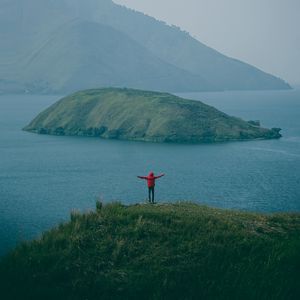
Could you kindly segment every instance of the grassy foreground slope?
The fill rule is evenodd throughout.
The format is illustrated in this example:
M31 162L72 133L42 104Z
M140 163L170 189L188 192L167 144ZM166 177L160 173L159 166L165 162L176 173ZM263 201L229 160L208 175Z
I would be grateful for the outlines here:
M184 99L168 93L164 93L131 89L105 88L81 91L66 97L62 99L38 115L25 129L32 132L59 135L76 135L93 136L106 138L141 141L160 142L191 143L231 141L229 140L245 140L261 138L280 138L279 129L268 129L260 127L258 123L250 123L238 118L230 116L214 108L199 101Z
M116 203L103 206L98 202L96 211L83 214L72 213L70 222L61 225L42 235L40 239L20 245L0 262L0 281L2 285L0 292L2 299L196 299L300 299L300 214L283 214L265 215L221 210L189 203L126 206Z

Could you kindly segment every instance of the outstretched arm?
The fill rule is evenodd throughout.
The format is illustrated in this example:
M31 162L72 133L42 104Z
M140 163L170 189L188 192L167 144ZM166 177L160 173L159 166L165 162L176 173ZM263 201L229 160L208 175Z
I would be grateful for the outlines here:
M137 176L138 178L143 179L148 179L144 176Z
M161 174L161 175L153 177L156 179L163 177L165 174Z

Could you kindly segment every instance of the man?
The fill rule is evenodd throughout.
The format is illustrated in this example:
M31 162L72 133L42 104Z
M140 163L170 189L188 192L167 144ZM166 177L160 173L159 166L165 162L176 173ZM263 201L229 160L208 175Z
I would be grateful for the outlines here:
M149 203L155 204L154 203L154 196L155 180L165 175L166 174L162 174L158 176L154 176L154 173L152 172L150 172L148 176L137 176L138 178L147 180L148 188L148 197Z

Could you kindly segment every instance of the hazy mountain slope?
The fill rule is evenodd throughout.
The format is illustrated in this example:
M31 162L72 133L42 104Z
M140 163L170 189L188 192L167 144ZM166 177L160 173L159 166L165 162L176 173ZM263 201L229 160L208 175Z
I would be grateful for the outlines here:
M66 25L61 29L39 49L32 53L21 73L24 79L28 84L36 82L39 89L48 92L70 92L78 89L91 88L97 86L133 86L139 88L145 88L163 90L172 90L177 91L190 89L193 90L201 90L203 80L198 76L194 76L183 70L162 61L124 34L104 25L83 21L73 21ZM34 89L34 85L29 88Z
M85 88L104 86L124 86L165 91L199 91L204 90L288 88L286 84L272 76L267 75L250 66L228 58L205 46L177 28L168 26L154 19L115 4L110 0L0 0L0 91L58 92L63 93Z
M14 90L18 86L25 90L27 78L31 76L26 70L28 64L32 59L35 53L39 51L56 32L73 18L73 16L69 16L62 10L57 9L51 1L35 0L0 0L0 81L2 90ZM6 83L8 82L14 82L14 85ZM37 84L30 81L30 85ZM44 72L48 71L45 68Z
M80 135L119 139L142 141L157 142L195 143L253 139L260 138L277 138L281 136L278 130L270 130L228 115L214 108L199 101L187 100L170 94L129 89L109 89L88 90L76 93L62 99L38 115L25 129L32 132L59 135Z
M231 89L235 90L252 89L285 89L290 86L282 80L264 72L250 65L223 55L215 50L206 46L192 37L187 32L181 31L177 26L169 26L162 22L158 21L153 18L127 8L115 5L98 11L98 20L124 32L143 45L160 58L179 67L187 70L195 74L201 74L207 81L213 83L218 89ZM112 18L113 14L116 17Z
M69 92L80 89L102 86L132 86L138 88L179 91L188 90L197 91L213 87L199 76L180 69L159 59L145 48L124 34L110 27L99 23L84 21L89 18L89 12L93 11L91 6L86 12L80 7L68 2L54 2L45 8L40 8L41 12L48 11L49 15L45 13L42 24L49 24L38 27L40 19L31 21L28 17L30 8L34 7L37 1L30 0L31 6L24 6L23 17L18 20L19 24L10 30L11 35L5 34L5 30L0 31L7 41L7 49L2 48L2 55L0 77L3 86L9 81L17 81L29 91L48 92ZM7 13L16 13L19 9L13 2L6 7ZM54 21L56 13L66 11L64 15ZM82 18L75 18L79 11L84 13ZM16 52L10 52L9 48L16 48ZM39 30L32 30L33 26ZM11 83L8 87L15 87ZM9 36L15 37L10 40Z

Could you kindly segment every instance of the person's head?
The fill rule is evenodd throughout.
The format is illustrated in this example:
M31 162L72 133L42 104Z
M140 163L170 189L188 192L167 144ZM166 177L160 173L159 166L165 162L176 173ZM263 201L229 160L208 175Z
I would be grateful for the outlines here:
M151 171L149 174L150 177L154 177L154 173Z

